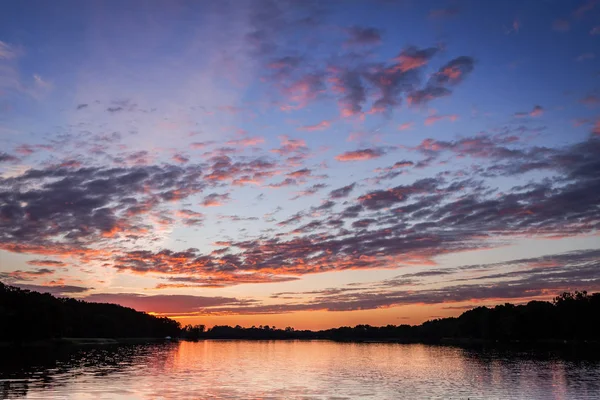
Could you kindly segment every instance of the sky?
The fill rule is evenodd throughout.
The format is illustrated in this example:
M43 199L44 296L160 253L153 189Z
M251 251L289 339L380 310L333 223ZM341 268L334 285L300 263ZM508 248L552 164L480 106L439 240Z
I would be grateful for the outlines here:
M265 325L317 329L346 325L416 324L432 318L455 316L474 306L548 300L566 290L600 291L600 1L533 0L525 1L303 1L233 0L229 1L38 1L4 2L0 7L0 281L23 288L92 301L116 303L194 324Z

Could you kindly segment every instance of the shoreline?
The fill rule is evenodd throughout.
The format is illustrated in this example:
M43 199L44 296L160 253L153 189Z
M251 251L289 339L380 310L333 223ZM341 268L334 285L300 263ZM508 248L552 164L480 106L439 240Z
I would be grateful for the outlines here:
M600 341L562 340L524 341L515 340L509 341L488 340L465 338L445 338L433 340L387 339L346 339L316 338L200 338L196 340L181 338L175 338L171 339L144 337L142 338L60 338L15 342L0 342L0 348L31 348L42 347L46 348L59 347L98 346L140 344L173 343L184 341L190 342L211 341L326 341L338 343L377 344L414 344L467 347L486 347L512 349L540 349L565 349L580 348L600 350Z
M177 341L177 339L173 340L162 338L79 338L59 338L35 340L30 341L12 342L0 342L0 348L15 347L26 347L30 348L39 347L50 347L73 346L94 346L130 344L160 343Z

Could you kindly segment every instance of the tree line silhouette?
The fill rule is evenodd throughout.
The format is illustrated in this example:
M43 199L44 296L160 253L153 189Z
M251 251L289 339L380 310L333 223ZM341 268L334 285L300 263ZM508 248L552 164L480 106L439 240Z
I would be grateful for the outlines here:
M478 307L467 311L456 317L429 320L420 325L390 325L378 327L367 325L334 328L320 331L299 330L289 327L282 329L267 325L248 327L214 326L208 330L204 325L187 325L182 327L178 322L165 317L158 317L114 304L94 303L68 298L62 298L5 285L0 282L0 341L23 341L67 337L88 338L93 337L114 338L162 337L169 336L191 340L208 339L260 339L264 340L297 339L305 340L320 339L349 341L439 342L445 340L465 340L511 342L515 341L532 342L555 341L600 341L600 293L589 294L585 291L566 292L554 298L552 302L532 301L522 305L506 304L493 307Z
M163 317L158 317L114 304L98 303L87 302L70 298L57 298L47 293L43 294L6 285L0 282L0 341L27 341L67 337L80 338L131 338L177 336L180 331L180 324L176 321Z

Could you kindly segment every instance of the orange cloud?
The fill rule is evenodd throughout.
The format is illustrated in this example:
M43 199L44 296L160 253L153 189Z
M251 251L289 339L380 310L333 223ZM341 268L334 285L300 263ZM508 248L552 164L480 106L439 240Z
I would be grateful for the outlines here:
M355 161L363 161L378 158L384 155L386 153L381 149L375 148L370 148L366 149L362 149L354 151L349 151L336 156L335 159L342 162Z

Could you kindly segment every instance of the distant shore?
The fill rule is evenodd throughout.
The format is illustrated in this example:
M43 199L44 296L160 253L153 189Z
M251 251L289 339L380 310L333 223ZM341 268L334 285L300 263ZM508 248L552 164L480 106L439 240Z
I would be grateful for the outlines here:
M71 346L98 346L107 345L130 344L159 343L173 341L173 340L162 338L55 338L53 339L47 339L27 341L11 342L4 341L0 343L0 348L13 347L48 347Z
M440 318L426 321L419 325L396 325L374 326L363 324L314 331L296 329L290 326L282 328L266 325L246 327L239 326L217 325L208 328L202 324L181 326L180 322L164 317L159 317L114 304L87 302L69 298L62 298L5 285L0 282L0 319L3 325L0 331L0 346L4 348L87 346L145 343L158 343L173 340L299 340L326 340L334 342L369 343L415 343L469 347L480 346L524 349L529 348L600 349L600 293L589 294L585 291L565 292L555 298L552 302L534 301L518 305L507 303L490 308L481 306L465 311L457 317Z
M372 339L343 339L345 340L326 338L276 338L272 339L248 338L203 338L196 340L174 338L170 339L162 338L60 338L30 341L12 342L0 342L0 348L15 348L24 347L29 348L42 347L47 348L62 347L96 346L117 345L169 343L183 341L193 342L212 341L325 341L340 343L385 344L416 344L450 346L469 347L495 347L509 349L543 349L580 348L600 350L600 342L583 340L558 340L524 341L515 340L509 341L486 340L469 338L444 338L437 340Z

